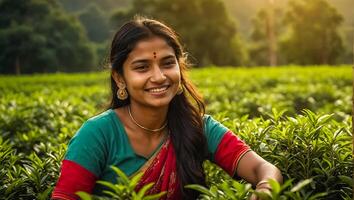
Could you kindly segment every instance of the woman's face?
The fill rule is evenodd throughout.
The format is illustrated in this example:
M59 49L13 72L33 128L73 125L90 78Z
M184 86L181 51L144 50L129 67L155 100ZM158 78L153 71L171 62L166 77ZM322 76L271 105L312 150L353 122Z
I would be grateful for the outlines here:
M163 107L168 105L177 92L181 77L179 65L172 47L170 47L164 39L157 37L153 37L141 41L136 44L135 48L131 51L123 65L123 77L118 78L125 83L130 96L130 100L131 104L138 104L142 106L155 107Z

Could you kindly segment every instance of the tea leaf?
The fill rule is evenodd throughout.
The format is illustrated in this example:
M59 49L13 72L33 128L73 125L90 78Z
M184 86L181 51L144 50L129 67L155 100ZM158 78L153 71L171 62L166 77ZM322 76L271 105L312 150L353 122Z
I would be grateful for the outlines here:
M147 191L148 190L153 187L154 183L150 183L148 184L143 186L139 191L137 195L138 198L142 198L145 194Z
M200 185L192 184L185 186L185 188L193 189L198 191L209 196L214 197L216 196L206 188Z
M302 181L301 181L297 184L291 189L291 192L296 192L300 190L302 188L309 184L314 180L310 179L307 179Z
M160 192L162 193L151 195L146 196L142 199L145 200L152 200L159 199L168 193L166 192Z
M85 200L92 200L92 199L91 195L85 192L80 192L82 191L74 193L80 197L80 199Z
M351 187L353 187L353 182L354 182L352 178L353 177L343 176L345 175L340 175L339 177L343 182L347 184Z

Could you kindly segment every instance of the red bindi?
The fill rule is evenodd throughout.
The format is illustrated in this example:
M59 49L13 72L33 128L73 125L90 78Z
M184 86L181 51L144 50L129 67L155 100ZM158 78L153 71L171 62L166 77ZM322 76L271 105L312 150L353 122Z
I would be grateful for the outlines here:
M153 52L153 55L156 60L156 52Z

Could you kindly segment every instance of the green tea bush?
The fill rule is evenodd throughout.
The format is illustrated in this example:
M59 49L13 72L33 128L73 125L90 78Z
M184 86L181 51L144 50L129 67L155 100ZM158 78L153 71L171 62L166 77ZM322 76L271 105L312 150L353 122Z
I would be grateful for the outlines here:
M0 199L48 199L59 174L60 163L63 158L65 151L65 145L60 145L55 148L41 143L35 146L29 155L19 152L10 144L9 140L4 141L0 136L0 165L1 163L0 172L0 195L1 193ZM40 159L38 151L44 154Z
M227 111L229 116L233 118L238 118L247 114L251 117L267 117L267 113L271 113L272 108L279 110L286 109L286 116L295 116L301 113L301 109L308 109L319 114L334 113L334 118L341 120L351 115L351 106L352 80L349 66L335 67L290 67L268 68L269 67L260 68L249 68L245 69L223 68L204 68L190 75L201 91L208 105L208 112L212 114L216 114L222 111Z
M150 183L144 186L137 192L135 189L143 175L143 173L139 173L130 179L129 177L125 175L123 171L116 167L112 166L112 168L117 175L118 179L117 184L113 184L109 182L105 181L96 181L100 184L106 186L109 190L102 191L108 196L108 199L126 200L126 199L139 200L153 200L158 199L166 194L166 192L162 192L157 194L149 195L144 194L152 187L154 183ZM82 200L101 199L107 199L107 197L93 196L84 192L78 192L78 194Z
M249 199L251 195L256 195L260 197L265 200L286 199L302 200L307 199L315 199L326 196L326 193L318 193L311 195L310 193L306 193L304 189L308 184L312 183L312 179L307 179L301 181L295 185L293 185L293 179L286 180L284 184L280 185L280 184L273 180L269 180L270 185L272 189L270 194L260 192L253 190L251 184L240 182L234 180L229 176L224 171L214 164L206 160L203 165L207 180L208 188L198 185L188 185L184 187L192 189L202 192L198 199L207 200L211 199L216 200L222 199L225 200L244 200Z
M329 67L289 67L280 68L253 68L249 69L221 68L209 68L192 70L190 75L203 95L207 105L207 112L223 123L249 144L252 149L279 168L285 179L284 185L272 184L274 193L267 199L351 199L353 183L352 179L353 163L351 140L352 136L351 99L352 87L351 68L347 66ZM87 74L56 74L15 77L11 76L0 77L0 199L48 199L57 180L61 163L66 150L66 145L84 121L104 110L109 94L108 74L104 72ZM201 199L247 199L254 192L250 185L231 179L220 169L206 161L205 172L209 188L187 186L202 191ZM144 194L130 190L130 194L145 198ZM123 188L135 182L130 181L118 187Z
M333 114L327 115L317 115L309 110L303 110L303 114L292 117L283 116L285 111L279 112L273 109L273 113L269 115L267 119L260 118L250 119L246 116L232 120L228 119L221 115L217 117L221 121L230 128L238 135L242 137L251 148L267 160L276 165L281 171L286 181L292 179L296 182L308 179L313 179L307 192L311 194L326 192L328 199L336 199L349 198L352 194L352 188L353 184L352 179L353 165L352 148L351 117L344 121L338 122L333 119Z

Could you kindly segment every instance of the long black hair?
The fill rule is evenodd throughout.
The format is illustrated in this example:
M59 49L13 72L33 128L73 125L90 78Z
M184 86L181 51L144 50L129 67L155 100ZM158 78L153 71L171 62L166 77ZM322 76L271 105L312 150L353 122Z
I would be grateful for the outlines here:
M172 47L180 67L181 77L181 82L183 89L182 94L176 95L172 100L169 105L167 117L171 140L176 154L177 170L177 174L183 199L196 199L199 193L193 190L186 189L182 186L189 184L196 184L205 185L204 173L203 172L202 163L208 156L207 143L206 138L203 133L203 116L205 112L205 107L201 97L198 93L193 85L188 79L186 72L187 68L187 60L177 35L173 30L164 24L158 21L141 17L135 17L134 19L124 24L114 36L111 46L109 61L111 66L111 70L123 75L123 64L126 59L137 43L142 40L151 37L159 37L165 40L168 45ZM129 98L125 100L118 99L116 94L118 89L114 80L111 75L111 99L109 107L113 109L124 106L129 104Z

